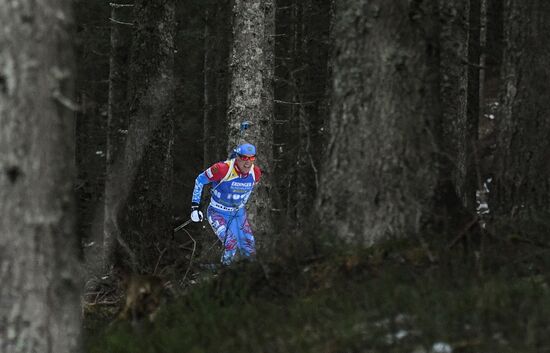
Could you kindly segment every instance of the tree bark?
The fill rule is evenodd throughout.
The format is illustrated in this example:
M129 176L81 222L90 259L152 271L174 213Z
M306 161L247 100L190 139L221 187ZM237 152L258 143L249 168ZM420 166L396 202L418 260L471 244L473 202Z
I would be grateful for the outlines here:
M273 164L273 154L272 150L273 140L273 52L274 30L274 0L235 0L233 8L233 40L230 61L231 78L228 115L229 149L245 141L256 145L258 152L257 163L263 171L262 180L254 192L254 196L250 199L249 217L258 240L259 247L269 245L265 235L272 235L272 187L271 172ZM241 132L240 125L244 121L252 121L252 127Z
M118 245L117 239L120 237L116 214L116 206L121 196L121 185L116 182L115 175L121 172L125 139L128 131L127 98L128 74L127 69L131 35L130 17L132 6L118 6L121 4L111 4L111 35L110 40L111 44L110 61L109 90L107 132L104 210L104 233L103 244L104 268L109 269L114 263L115 250Z
M327 88L328 40L330 17L330 1L293 0L286 3L279 3L281 7L277 16L278 32L276 75L279 79L276 86L276 118L278 122L275 132L277 162L276 173L281 176L276 182L281 197L284 201L284 215L294 231L300 229L310 215L319 185L319 172L324 146L323 127L328 119L324 109Z
M277 193L280 197L280 204L274 203L275 215L281 226L281 221L284 220L294 225L297 210L296 201L299 197L298 192L297 178L298 168L289 169L288 165L296 165L297 161L295 157L297 153L296 149L297 133L297 114L298 108L296 104L298 92L296 78L293 74L303 58L297 49L296 41L299 34L300 21L297 10L301 8L297 0L278 0L276 10L276 29L277 37L274 48L275 60L274 77L274 96L276 100L274 104L274 121L277 122L273 125L274 155L274 174L278 176L274 181L274 185L277 189Z
M314 1L308 0L297 5L303 7L299 21L301 33L299 46L300 50L299 55L304 59L296 67L301 77L298 85L299 92L296 99L299 103L298 126L299 137L296 143L298 147L297 156L297 176L296 185L298 197L296 204L297 224L301 227L307 220L312 210L310 206L314 203L319 187L319 171L321 167L324 145L324 136L322 130L328 119L322 106L326 97L328 74L327 68L328 62L328 38L330 18L330 1Z
M126 258L123 267L132 267L134 271L149 273L154 272L168 260L167 253L172 233L171 202L173 175L173 160L172 155L174 119L173 50L173 41L175 25L175 0L168 0L153 2L142 0L134 3L134 34L132 42L129 71L129 126L124 153L125 159L123 178L117 180L124 187L120 200L124 202L120 214L122 245L127 244L132 252L121 253L117 258Z
M479 167L476 162L477 131L479 119L480 91L479 68L480 60L480 5L479 0L472 0L466 3L443 0L440 3L440 16L442 24L440 37L441 49L440 59L442 72L441 91L443 119L442 130L445 142L442 161L445 165L445 169L452 170L452 181L456 194L461 200L464 207L473 215L476 209L476 193L479 183L478 179Z
M470 0L468 14L469 18L468 25L467 88L467 102L463 130L465 134L459 144L461 148L459 154L460 190L459 194L466 208L473 213L476 208L476 200L475 191L481 188L481 181L478 177L479 173L479 167L476 162L477 150L479 117L480 113L480 88L481 26L481 0Z
M465 180L468 166L465 158L467 154L465 150L468 146L466 124L467 126L468 84L468 14L469 6L468 2L455 2L447 0L440 0L440 7L441 28L440 37L441 92L442 108L442 113L444 121L442 133L449 142L446 146L448 150L444 152L448 168L452 171L454 188L457 194L465 199L469 191L474 193L476 189L467 191Z
M438 161L435 157L439 151L437 132L440 128L439 93L438 30L437 3L398 1L349 1L336 2L334 31L335 49L330 137L322 177L317 207L323 234L335 234L337 239L369 245L390 237L418 234L435 218L435 193L439 177Z
M499 131L496 155L496 172L494 188L491 192L492 197L490 208L500 218L510 220L526 220L547 226L550 194L550 161L548 151L550 147L550 121L548 117L550 113L549 89L550 72L548 65L550 58L550 44L548 40L550 29L548 18L550 14L550 3L542 0L533 0L525 1L507 0L504 4L504 28L505 46L501 79L503 83L502 108L497 120Z
M74 152L75 133L74 128L74 64L72 36L73 15L68 2L46 0L39 2L22 0L17 2L3 2L0 14L0 153L0 296L0 352L80 352L80 333L81 329L79 299L81 284L79 276L78 245L75 228L73 184L75 175Z
M84 245L86 264L93 262L101 267L102 251L104 190L107 112L109 61L109 34L108 27L104 25L109 16L108 2L94 2L78 0L71 1L73 7L76 26L75 41L76 65L76 72L75 76L77 97L80 108L75 116L76 124L76 168L77 172L76 193L76 226L79 237Z
M503 35L503 0L483 0L487 2L487 29L486 50L487 74L488 78L498 80L503 56L503 46L504 42ZM485 95L488 96L494 97L499 93L495 93L493 89Z

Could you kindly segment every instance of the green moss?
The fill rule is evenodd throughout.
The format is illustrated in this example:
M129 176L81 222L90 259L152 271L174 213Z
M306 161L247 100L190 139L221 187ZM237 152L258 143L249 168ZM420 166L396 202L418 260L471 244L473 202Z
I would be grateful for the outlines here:
M292 264L277 263L261 266L257 263L244 264L218 274L217 278L194 288L186 295L164 306L153 324L135 327L127 323L113 324L106 328L89 332L86 342L88 352L146 353L163 352L396 352L429 351L435 342L449 343L455 352L542 352L550 349L550 299L547 262L536 256L515 263L504 248L486 260L483 274L477 265L465 265L476 261L459 256L435 264L428 261L417 261L422 251L414 250L414 256L405 256L412 247L403 243L382 248L362 250L343 249L332 255L321 255L312 259L295 260ZM537 273L532 273L531 267L537 268Z

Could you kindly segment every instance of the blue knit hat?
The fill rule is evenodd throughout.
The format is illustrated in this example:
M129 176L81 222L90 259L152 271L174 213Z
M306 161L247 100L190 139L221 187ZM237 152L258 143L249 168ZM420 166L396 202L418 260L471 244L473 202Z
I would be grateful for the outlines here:
M256 155L256 148L254 145L247 143L245 143L240 145L236 148L235 152L240 155L250 155L248 156Z

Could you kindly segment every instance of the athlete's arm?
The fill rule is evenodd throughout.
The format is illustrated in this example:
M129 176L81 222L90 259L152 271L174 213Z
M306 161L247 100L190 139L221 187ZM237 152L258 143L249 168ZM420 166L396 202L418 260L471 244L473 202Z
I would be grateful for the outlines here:
M201 199L202 192L204 185L208 184L212 182L222 180L227 173L229 167L226 163L222 162L218 162L210 167L200 174L198 176L195 181L192 199L192 204L199 204Z
M261 177L261 171L259 167L254 165L254 173L255 183L258 183L260 181Z

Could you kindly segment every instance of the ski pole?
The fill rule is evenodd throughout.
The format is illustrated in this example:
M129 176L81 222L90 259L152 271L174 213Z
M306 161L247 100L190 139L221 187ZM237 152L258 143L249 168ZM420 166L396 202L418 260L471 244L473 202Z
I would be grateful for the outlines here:
M175 228L174 229L173 231L174 233L182 229L190 223L193 221L190 219L188 220Z

